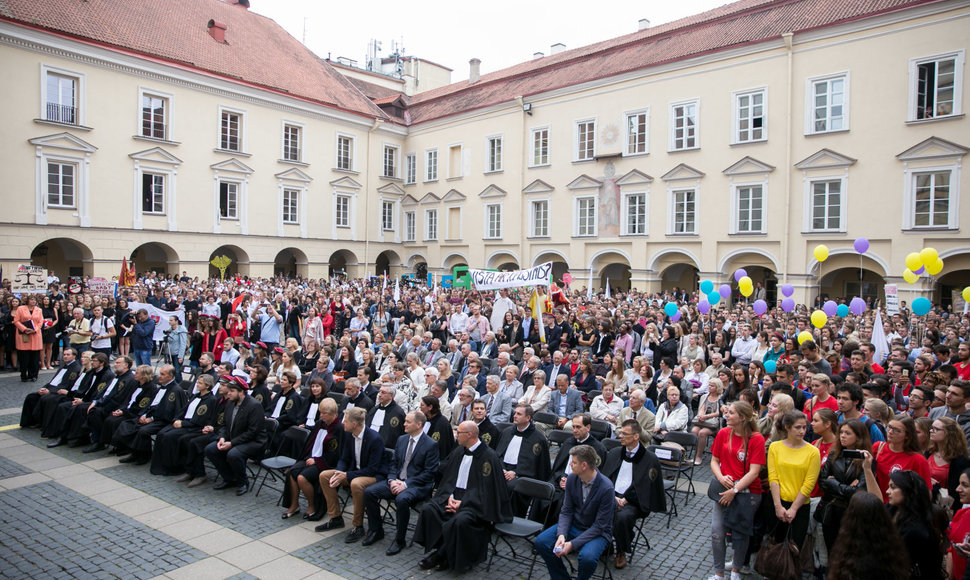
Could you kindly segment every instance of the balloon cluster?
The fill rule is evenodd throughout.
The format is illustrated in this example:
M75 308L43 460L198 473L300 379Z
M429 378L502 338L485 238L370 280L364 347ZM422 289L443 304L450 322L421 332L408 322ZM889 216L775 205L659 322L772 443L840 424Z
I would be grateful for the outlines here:
M918 252L913 252L907 255L905 261L906 268L903 273L903 277L906 282L912 284L917 282L922 274L927 274L933 277L942 271L944 264L942 258L939 257L937 250L931 247L927 247Z

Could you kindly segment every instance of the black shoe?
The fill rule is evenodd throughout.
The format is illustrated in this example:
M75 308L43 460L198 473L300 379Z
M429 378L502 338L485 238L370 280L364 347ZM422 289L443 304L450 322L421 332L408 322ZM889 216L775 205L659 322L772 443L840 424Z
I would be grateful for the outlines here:
M326 522L315 527L315 531L318 532L327 531L342 528L345 526L341 516L337 518L333 518Z
M150 462L151 460L151 456L149 455L141 455L143 456L138 456L136 460L135 461L135 465L141 466L146 464Z
M365 535L365 529L361 526L352 528L350 532L345 538L344 542L348 544L357 542L362 539Z
M94 443L89 446L85 448L82 452L86 454L101 451L107 447L101 443Z
M289 519L298 515L299 515L299 510L298 510L294 512L283 512L281 516L283 520Z
M362 546L369 546L384 538L384 533L383 529L369 530L364 537L362 542Z
M423 570L429 570L437 567L439 562L438 557L436 551L428 555L419 562L419 568Z
M403 550L404 544L396 540L387 548L386 552L385 552L387 556L393 556L399 553Z
M309 521L318 521L322 519L326 514L326 510L322 508L315 512L306 514L306 519Z
M214 486L213 490L221 490L236 486L236 482L226 481L222 481Z
M62 438L47 444L47 448L54 448L67 444L67 439Z
M82 446L84 443L83 439L77 439L68 444L69 448L76 448Z
M242 482L237 486L236 491L236 496L241 496L249 492L249 486L247 482Z
M138 458L133 454L129 454L124 456L119 459L119 463L130 463L134 462Z

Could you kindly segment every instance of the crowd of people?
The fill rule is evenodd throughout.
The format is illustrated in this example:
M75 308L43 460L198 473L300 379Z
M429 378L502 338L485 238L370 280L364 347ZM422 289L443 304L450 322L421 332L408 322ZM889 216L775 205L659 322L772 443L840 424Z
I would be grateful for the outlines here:
M967 441L970 430L970 318L938 309L922 317L869 310L813 328L804 306L787 313L779 305L758 317L746 300L724 301L703 315L689 292L586 294L585 289L535 296L527 288L484 292L387 284L384 280L197 279L149 274L114 297L67 293L56 283L44 294L17 296L5 289L0 297L0 366L16 366L23 381L36 381L42 368L55 371L46 384L25 397L20 426L39 429L49 446L83 446L83 453L111 453L191 488L209 484L245 495L253 486L246 464L274 454L297 458L285 474L281 517L321 521L318 532L346 527L338 489L347 487L353 514L345 540L369 546L385 538L383 501L396 504L394 537L385 554L403 551L414 510L414 540L426 550L421 569L469 570L486 558L493 525L521 516L545 525L534 543L554 579L569 577L562 558L576 552L578 577L588 579L607 550L613 567L624 569L636 545L635 523L652 513L668 511L658 446L687 451L687 463L711 465L713 579L738 578L757 563L759 548L787 539L808 549L816 576L835 578L883 577L963 578L970 544L970 464ZM534 480L553 486L553 500L533 501ZM684 449L672 434L691 434L694 444Z

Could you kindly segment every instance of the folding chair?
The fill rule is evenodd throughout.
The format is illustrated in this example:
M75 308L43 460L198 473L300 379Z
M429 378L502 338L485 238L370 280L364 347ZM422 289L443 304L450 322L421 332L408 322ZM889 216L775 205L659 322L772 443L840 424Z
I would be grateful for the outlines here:
M490 571L492 562L498 554L498 541L502 541L508 546L512 553L511 558L503 555L499 557L516 561L518 556L509 538L519 538L525 540L530 540L540 533L544 527L542 523L531 521L529 518L542 501L551 501L555 494L555 488L551 483L524 477L518 479L515 492L529 498L529 505L525 518L514 517L512 522L506 523L496 523L494 527L495 533L491 536L490 541L492 552L485 571ZM531 578L538 555L530 541L532 555L528 578Z
M591 424L591 433L597 440L604 441L611 438L613 431L613 425L607 421L592 419Z
M556 428L558 424L558 417L556 414L548 412L536 412L533 417L533 422L540 423L550 425L554 428Z
M604 439L602 442L605 448L608 454L612 449L622 446L622 443L618 439L614 439L610 438L611 439Z
M278 420L271 418L265 418L264 421L267 437L266 441L260 451L256 456L250 457L246 464L246 468L248 476L248 482L249 492L255 486L255 482L258 476L259 469L261 469L260 462L267 454L273 438L278 428Z
M680 468L681 473L685 476L688 482L688 486L687 490L676 490L685 494L685 506L688 501L688 494L696 496L696 492L693 484L694 464L694 459L697 452L698 438L696 434L692 433L670 431L665 436L666 442L679 444L684 450L683 457Z
M684 454L682 450L662 446L652 445L647 447L647 450L655 454L661 464L663 479L663 483L664 491L669 501L667 512L668 520L666 525L669 529L672 518L678 515L675 499L681 473L679 466L683 461Z
M264 472L262 479L255 495L258 496L268 477L272 477L274 482L278 480L285 481L286 474L286 470L295 463L296 459L282 455L274 455L276 456L265 458L259 462ZM292 426L284 433L280 448L288 442L291 443L289 449L303 449L311 433L308 429Z
M556 429L548 432L548 440L551 445L556 445L560 446L568 440L573 439L573 433Z

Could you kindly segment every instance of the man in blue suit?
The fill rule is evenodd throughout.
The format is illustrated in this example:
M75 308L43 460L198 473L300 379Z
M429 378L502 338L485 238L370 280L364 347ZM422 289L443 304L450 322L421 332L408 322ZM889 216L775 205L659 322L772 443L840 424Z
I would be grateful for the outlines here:
M380 505L382 499L393 500L396 505L396 533L394 542L386 550L386 555L393 556L403 550L410 514L410 507L419 501L430 497L435 477L439 467L439 456L438 443L423 431L427 418L421 411L412 411L406 415L404 423L405 434L398 439L388 473L387 479L368 487L364 493L368 524L368 531L362 543L363 547L371 545L384 538Z
M341 505L337 492L339 486L346 486L350 488L354 506L353 517L353 528L345 539L345 543L353 543L363 538L364 534L363 522L364 516L364 490L379 479L386 477L388 467L384 460L384 444L379 432L365 428L366 415L362 408L355 407L346 411L343 419L344 433L343 451L335 469L326 470L320 474L319 479L330 517L329 521L316 527L315 531L325 531L344 527Z
M613 517L615 506L613 484L596 469L598 458L596 451L589 445L578 445L569 450L572 473L567 479L563 505L560 512L558 524L550 527L537 536L534 543L536 550L546 563L552 580L566 580L570 578L561 558L573 552L578 552L578 580L585 580L591 577L596 568L598 560L612 540Z
M546 374L546 383L555 386L558 376L563 373L568 379L571 378L570 365L564 363L564 356L562 352L557 350L552 353L552 361L549 365L545 365L543 368Z
M583 412L584 408L581 392L574 388L570 388L569 378L568 375L562 373L557 376L555 385L556 389L552 392L548 411L557 415L557 428L561 429L568 425L573 417Z

